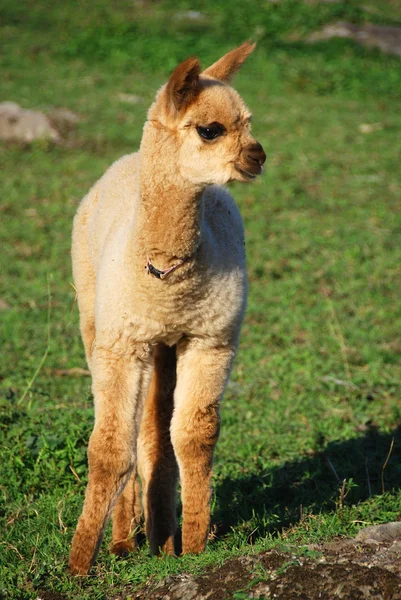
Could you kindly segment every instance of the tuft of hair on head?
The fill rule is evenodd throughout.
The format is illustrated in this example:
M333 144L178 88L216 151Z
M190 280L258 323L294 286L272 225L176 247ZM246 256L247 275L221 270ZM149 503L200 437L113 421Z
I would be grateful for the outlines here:
M194 57L190 57L178 65L173 72L166 86L166 92L168 107L177 112L184 110L189 106L199 93L199 87L200 63L198 58Z
M240 68L247 58L253 51L257 44L250 41L246 41L239 47L229 52L205 70L202 74L219 80L223 82L229 82L233 76Z

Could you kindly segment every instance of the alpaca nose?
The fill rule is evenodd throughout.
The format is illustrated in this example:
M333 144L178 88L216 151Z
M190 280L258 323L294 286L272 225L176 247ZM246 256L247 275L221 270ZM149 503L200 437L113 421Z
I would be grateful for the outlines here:
M258 142L256 142L246 147L246 158L252 163L256 163L261 167L264 163L266 159L266 155L261 144Z

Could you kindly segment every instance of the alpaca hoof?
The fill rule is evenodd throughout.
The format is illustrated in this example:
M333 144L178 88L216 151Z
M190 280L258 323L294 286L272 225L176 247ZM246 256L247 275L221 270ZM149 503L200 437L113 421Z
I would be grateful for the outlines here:
M129 554L135 550L135 545L133 540L126 540L112 544L110 549L111 553L121 558L126 558Z

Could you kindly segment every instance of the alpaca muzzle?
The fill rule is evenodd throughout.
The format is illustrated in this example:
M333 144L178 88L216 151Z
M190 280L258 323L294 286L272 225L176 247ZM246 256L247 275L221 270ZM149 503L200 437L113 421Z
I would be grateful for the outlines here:
M243 149L241 154L242 162L246 171L253 175L259 175L262 171L262 167L266 159L266 155L261 144L259 142L255 142L250 144Z

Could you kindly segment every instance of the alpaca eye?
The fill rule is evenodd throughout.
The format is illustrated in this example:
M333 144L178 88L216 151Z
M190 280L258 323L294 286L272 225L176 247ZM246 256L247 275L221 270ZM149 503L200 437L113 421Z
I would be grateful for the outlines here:
M201 126L197 126L196 128L199 135L203 138L207 140L212 140L223 135L225 130L224 126L217 122L214 122L205 127Z

